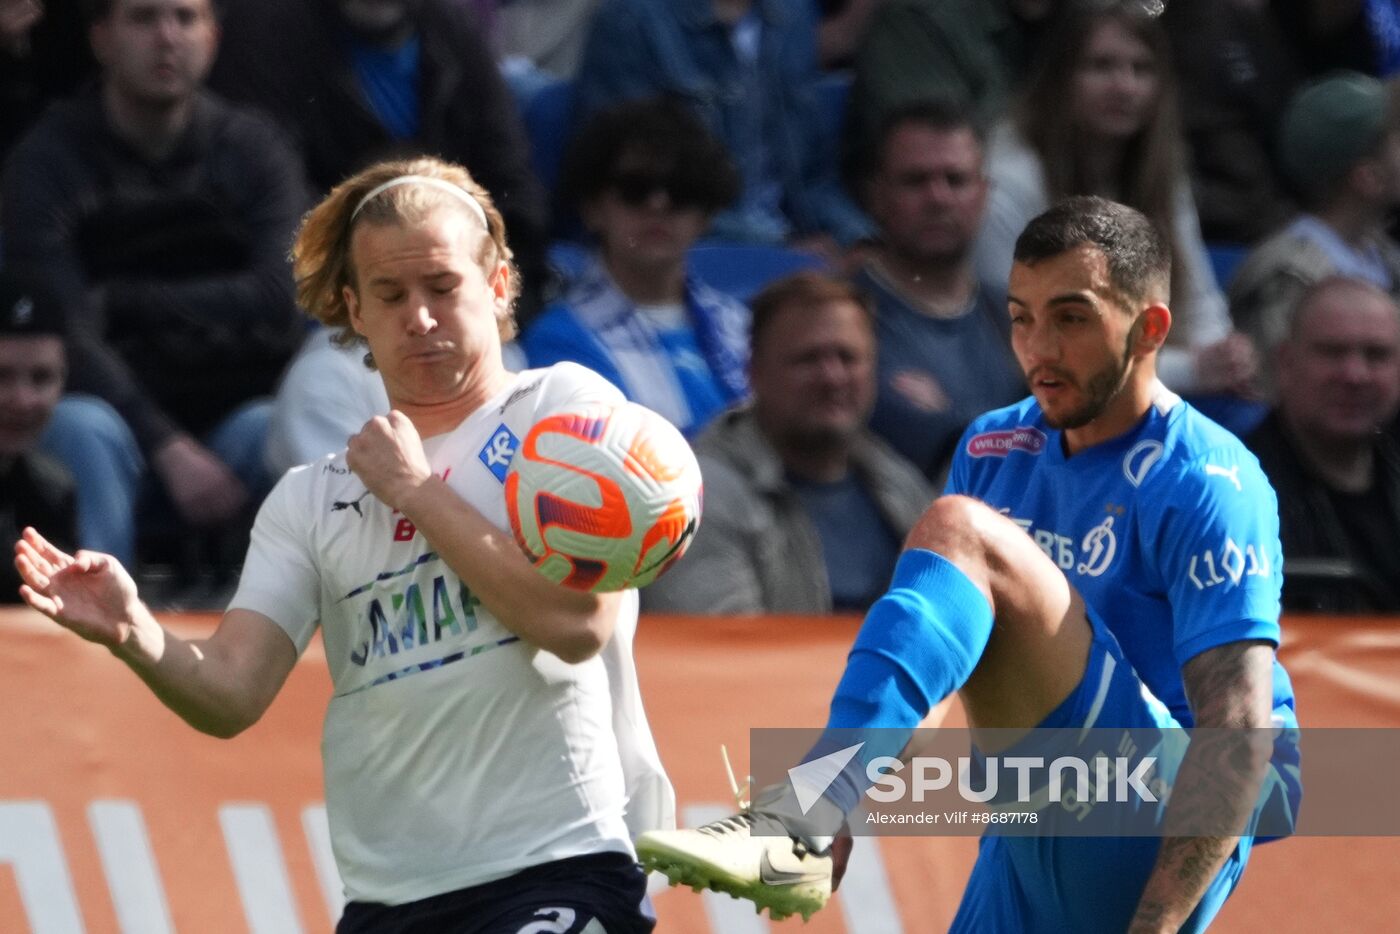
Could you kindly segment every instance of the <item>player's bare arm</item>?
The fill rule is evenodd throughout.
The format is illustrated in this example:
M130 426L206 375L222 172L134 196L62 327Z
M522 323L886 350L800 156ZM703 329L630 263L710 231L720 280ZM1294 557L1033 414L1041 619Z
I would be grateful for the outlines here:
M399 511L414 524L444 560L505 627L527 641L571 663L583 662L601 650L611 637L621 599L620 594L588 594L560 587L536 572L509 533L495 526L431 472L417 431L407 416L393 412L373 419L349 443L346 462L377 498Z
M33 529L27 529L15 549L15 564L24 582L20 593L28 604L86 640L103 645L141 677L161 701L194 728L214 736L230 738L255 723L273 701L296 660L296 649L281 629L260 614L245 610L230 610L210 638L183 640L161 626L140 599L133 581L122 565L109 555L84 551L71 556L57 549Z
M1183 680L1198 729L1240 731L1229 737L1262 736L1270 723L1274 649L1268 642L1242 641L1207 650L1183 665ZM1193 742L1186 755L1166 819L1168 832L1175 821L1189 822L1193 826L1242 823L1254 804L1269 763L1269 746L1248 742L1206 742ZM1130 928L1130 934L1178 931L1239 841L1239 836L1192 837L1166 836ZM1217 762L1214 753L1222 749L1234 754L1246 749L1252 754L1244 769L1235 758L1228 765Z

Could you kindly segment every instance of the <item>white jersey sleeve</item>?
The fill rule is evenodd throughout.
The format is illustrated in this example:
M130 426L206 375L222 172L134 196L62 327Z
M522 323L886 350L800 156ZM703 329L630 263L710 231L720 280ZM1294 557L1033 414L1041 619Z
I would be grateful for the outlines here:
M541 372L548 373L550 377L542 383L541 397L536 410L543 416L575 404L584 404L593 402L620 405L627 401L621 390L593 370L573 362L561 362Z
M307 503L311 501L310 488L318 464L291 470L273 489L258 511L238 589L229 607L252 610L266 616L287 632L300 653L304 651L318 625L320 614L320 574L309 542Z

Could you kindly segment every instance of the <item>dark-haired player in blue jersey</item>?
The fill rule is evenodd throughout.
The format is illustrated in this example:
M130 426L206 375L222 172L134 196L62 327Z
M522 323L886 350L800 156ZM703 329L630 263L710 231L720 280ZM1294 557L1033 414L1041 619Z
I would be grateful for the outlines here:
M976 419L960 442L945 495L933 503L910 534L889 590L868 613L832 701L829 728L913 728L941 698L957 690L974 728L1202 727L1256 730L1295 725L1291 685L1278 661L1281 564L1276 498L1253 455L1235 438L1168 391L1156 378L1156 357L1169 332L1170 251L1145 216L1099 197L1064 200L1031 222L1018 240L1009 286L1012 344L1034 397ZM1238 881L1251 848L1250 836L985 837L952 930L975 932L1152 932L1204 930ZM803 819L782 787L767 790L744 815L702 829L645 834L637 846L644 863L752 899L777 915L814 910L827 899L832 868L845 857L826 832ZM1255 744L1242 767L1214 775L1213 795L1247 815L1266 781L1287 823L1301 795L1294 768L1276 769ZM768 819L777 821L790 836L749 833ZM1204 774L1193 745L1180 774Z

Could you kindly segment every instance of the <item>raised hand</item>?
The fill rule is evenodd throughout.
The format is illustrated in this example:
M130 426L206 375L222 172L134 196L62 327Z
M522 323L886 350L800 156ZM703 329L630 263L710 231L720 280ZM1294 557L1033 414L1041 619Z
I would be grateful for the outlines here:
M85 550L71 556L55 547L32 528L26 528L15 546L15 565L23 581L19 594L29 605L85 639L112 648L120 646L130 638L139 601L135 583L119 562L109 555Z

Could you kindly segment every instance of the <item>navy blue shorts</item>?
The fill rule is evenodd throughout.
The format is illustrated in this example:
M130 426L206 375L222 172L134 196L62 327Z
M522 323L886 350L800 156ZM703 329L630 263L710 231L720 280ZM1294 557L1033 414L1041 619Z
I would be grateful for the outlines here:
M622 853L603 853L573 857L536 866L498 880L396 906L359 902L348 903L335 934L650 934L656 923L645 895L646 874L632 858Z

